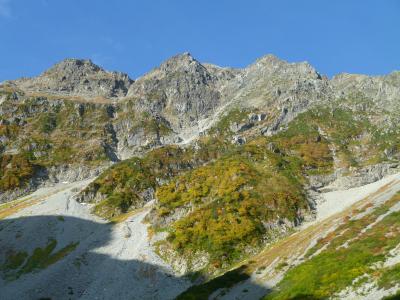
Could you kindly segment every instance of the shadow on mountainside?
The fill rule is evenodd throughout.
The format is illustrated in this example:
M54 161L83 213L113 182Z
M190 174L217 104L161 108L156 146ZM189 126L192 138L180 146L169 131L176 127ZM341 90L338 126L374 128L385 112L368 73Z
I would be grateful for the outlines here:
M191 283L188 278L174 276L171 270L157 257L151 252L135 251L143 246L144 241L139 239L137 235L127 233L122 223L115 225L103 223L67 216L33 216L13 219L0 220L0 296L2 300L17 299L173 299L190 287ZM225 286L247 279L247 277L229 276L189 290L178 299L206 299L211 292L217 290L221 285ZM121 226L121 230L115 230L115 226ZM251 299L244 294L242 299ZM253 287L260 292L260 286Z

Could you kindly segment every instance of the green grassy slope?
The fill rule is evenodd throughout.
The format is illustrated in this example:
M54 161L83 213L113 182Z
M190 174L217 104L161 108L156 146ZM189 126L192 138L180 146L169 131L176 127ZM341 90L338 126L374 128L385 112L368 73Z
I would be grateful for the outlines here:
M340 226L326 238L322 239L306 254L307 260L289 270L273 292L265 297L264 300L281 299L299 299L308 297L312 299L325 299L339 292L347 287L356 287L368 282L377 282L378 288L389 288L400 282L399 273L399 264L389 267L378 268L377 264L384 261L390 255L389 252L400 244L400 211L390 212L389 209L400 202L400 194L396 194L393 198L359 219L351 219Z

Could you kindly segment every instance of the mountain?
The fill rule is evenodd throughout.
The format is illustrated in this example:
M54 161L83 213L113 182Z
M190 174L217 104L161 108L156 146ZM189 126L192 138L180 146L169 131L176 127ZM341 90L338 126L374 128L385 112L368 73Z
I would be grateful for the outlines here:
M394 293L399 289L398 266L398 180L400 152L400 72L379 76L340 74L330 79L320 74L307 62L289 63L269 54L243 69L226 68L199 62L188 53L174 56L135 81L123 73L106 71L89 60L66 59L36 77L3 82L0 86L0 200L0 240L4 243L0 253L0 285L5 291L6 299L51 297L59 299L93 298L101 286L95 282L112 282L108 291L98 291L102 298L127 298L139 295L143 298L216 299L251 299L255 298L284 299L367 298L368 290L375 300ZM129 281L130 272L145 274L144 278ZM118 283L113 279L120 271L126 279ZM69 285L60 279L66 272ZM94 248L104 255L90 255ZM135 288L141 285L147 286L135 294ZM110 274L103 274L99 266L103 266ZM170 289L168 294L160 294L161 289Z
M79 96L83 98L91 98L95 97L114 98L125 96L129 88L133 81L125 73L113 72L108 72L96 65L91 60L71 59L67 59L55 65L36 78L24 78L11 82L23 90L28 92L43 93L71 96Z

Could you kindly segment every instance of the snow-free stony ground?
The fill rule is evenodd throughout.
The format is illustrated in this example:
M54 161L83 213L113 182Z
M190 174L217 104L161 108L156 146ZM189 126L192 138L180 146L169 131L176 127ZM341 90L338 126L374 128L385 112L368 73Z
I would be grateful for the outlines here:
M55 252L73 242L79 242L77 248L61 260L42 270L22 275L18 280L9 281L0 278L0 299L38 299L42 298L63 299L171 299L189 287L190 283L186 280L175 276L173 272L155 253L148 240L147 225L142 222L150 207L148 207L118 224L110 224L90 213L90 207L76 202L72 196L90 182L90 180L67 184L60 184L54 187L40 189L28 198L39 200L34 204L0 221L0 267L4 262L6 254L12 251L25 251L31 254L36 247L44 248L51 238L57 241Z
M363 186L349 189L345 190L341 190L329 192L322 194L325 201L317 205L317 212L316 221L320 221L325 219L337 213L342 211L353 204L372 194L376 192L381 188L393 181L400 180L400 174L396 174L387 176L380 180Z

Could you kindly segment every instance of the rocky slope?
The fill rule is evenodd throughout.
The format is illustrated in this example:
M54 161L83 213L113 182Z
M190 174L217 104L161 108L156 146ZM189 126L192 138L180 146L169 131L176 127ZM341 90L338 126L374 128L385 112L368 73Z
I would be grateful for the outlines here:
M173 57L140 78L133 80L123 73L105 71L88 60L66 59L37 77L3 82L0 87L0 202L5 202L44 186L97 177L80 192L74 195L74 202L90 205L92 213L107 219L120 218L151 203L145 215L152 249L180 275L192 273L197 282L220 275L248 257L252 257L314 217L323 201L322 193L360 186L379 180L385 176L399 172L400 146L399 110L400 86L399 72L373 77L361 75L342 74L330 79L321 75L307 63L289 63L269 54L243 69L224 68L199 62L187 52Z
M133 81L126 74L118 72L108 72L93 63L89 60L73 59L66 59L47 70L39 76L34 78L23 78L10 83L27 92L40 93L46 93L69 96L76 96L82 99L87 98L117 98L125 96L129 88Z

